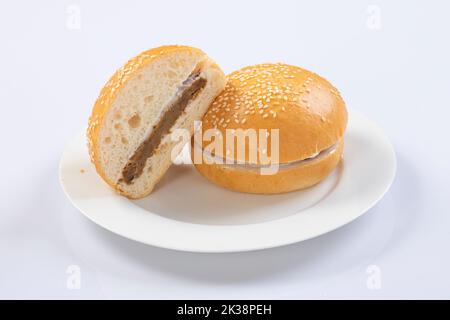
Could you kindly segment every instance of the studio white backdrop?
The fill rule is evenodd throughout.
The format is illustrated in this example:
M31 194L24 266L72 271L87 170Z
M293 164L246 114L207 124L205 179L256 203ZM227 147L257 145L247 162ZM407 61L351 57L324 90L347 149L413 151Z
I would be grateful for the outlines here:
M0 6L0 94L2 122L0 132L2 146L0 196L0 298L310 298L450 298L450 193L449 189L450 167L448 143L450 108L450 3L446 1L260 1L65 1L3 1ZM84 126L100 89L113 72L132 56L150 47L175 43L201 47L228 72L247 65L264 62L284 62L301 66L323 75L339 88L349 108L362 112L385 131L395 147L398 163L397 176L391 189L379 204L358 220L329 234L301 243L275 249L235 254L199 254L170 251L133 242L106 231L87 220L67 201L58 183L58 162L66 142Z

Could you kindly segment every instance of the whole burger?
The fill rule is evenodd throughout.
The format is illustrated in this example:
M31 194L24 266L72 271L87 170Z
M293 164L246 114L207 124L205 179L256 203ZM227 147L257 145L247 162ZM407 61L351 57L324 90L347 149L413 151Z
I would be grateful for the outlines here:
M227 84L211 105L202 120L202 139L193 139L191 152L194 165L203 176L220 186L240 192L269 194L283 193L312 186L323 180L335 169L342 157L344 142L343 137L347 123L347 113L344 101L335 87L319 75L298 67L279 63L281 64L262 64L246 67L236 71L227 76ZM245 146L239 146L239 138L236 132L244 135L240 140Z

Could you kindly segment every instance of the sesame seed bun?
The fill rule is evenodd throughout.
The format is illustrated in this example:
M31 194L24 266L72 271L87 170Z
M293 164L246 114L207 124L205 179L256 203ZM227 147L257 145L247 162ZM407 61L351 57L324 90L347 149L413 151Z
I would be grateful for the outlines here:
M170 133L176 129L184 129L193 134L193 122L200 120L210 104L225 86L225 76L219 66L201 50L187 46L172 45L159 47L143 52L130 60L114 74L102 89L94 105L88 126L87 135L90 157L100 177L118 193L130 198L140 198L148 195L167 170L171 164L172 151L177 143L170 139Z
M343 137L347 122L347 113L345 104L337 89L319 75L298 67L284 64L261 64L244 68L227 75L227 86L214 101L202 119L202 128L203 132L209 129L218 130L225 138L227 129L256 129L279 130L279 155L276 162L279 166L278 173L270 175L263 175L255 168L265 164L260 156L256 159L250 157L252 147L246 142L245 154L239 153L237 147L230 151L223 142L223 148L216 148L209 156L226 159L233 155L238 164L209 164L205 161L194 163L199 172L210 180L220 185L233 190L254 193L281 193L309 187L319 182L331 173L339 162L343 149ZM259 135L257 147L259 154L271 151L271 139L267 138L267 147L261 150ZM210 142L203 140L200 146L193 143L193 148L205 150Z

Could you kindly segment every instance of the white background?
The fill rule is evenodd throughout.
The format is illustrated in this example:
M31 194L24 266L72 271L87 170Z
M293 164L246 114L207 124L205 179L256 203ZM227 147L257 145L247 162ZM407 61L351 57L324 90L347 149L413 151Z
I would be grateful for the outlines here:
M450 298L450 153L448 149L450 106L450 6L447 1L266 1L203 1L11 1L0 4L0 97L2 121L0 138L2 143L0 197L0 298L408 298ZM84 126L99 90L113 72L130 57L148 48L171 43L188 44L202 48L228 72L249 64L281 61L310 69L326 77L340 89L349 107L362 112L385 130L395 147L398 160L398 173L392 188L378 205L356 221L336 231L306 242L270 250L233 254L199 254L175 252L147 246L119 237L89 222L66 199L58 183L58 161L66 142ZM67 267L77 264L81 271L81 288L76 290L67 289ZM379 290L368 285L370 265L376 265L379 272ZM80 11L80 30L72 18L77 7Z

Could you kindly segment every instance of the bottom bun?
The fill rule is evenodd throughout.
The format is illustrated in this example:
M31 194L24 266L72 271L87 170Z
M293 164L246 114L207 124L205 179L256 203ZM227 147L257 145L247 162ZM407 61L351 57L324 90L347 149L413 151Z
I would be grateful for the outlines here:
M202 164L194 164L197 170L205 177L212 182L220 186L236 191L248 193L265 194L273 194L284 193L296 190L307 188L318 183L327 177L336 167L340 162L343 151L344 143L342 139L336 146L334 150L323 156L303 162L296 166L280 167L277 173L270 175L262 175L258 169L252 169L234 165L212 164L200 163Z

